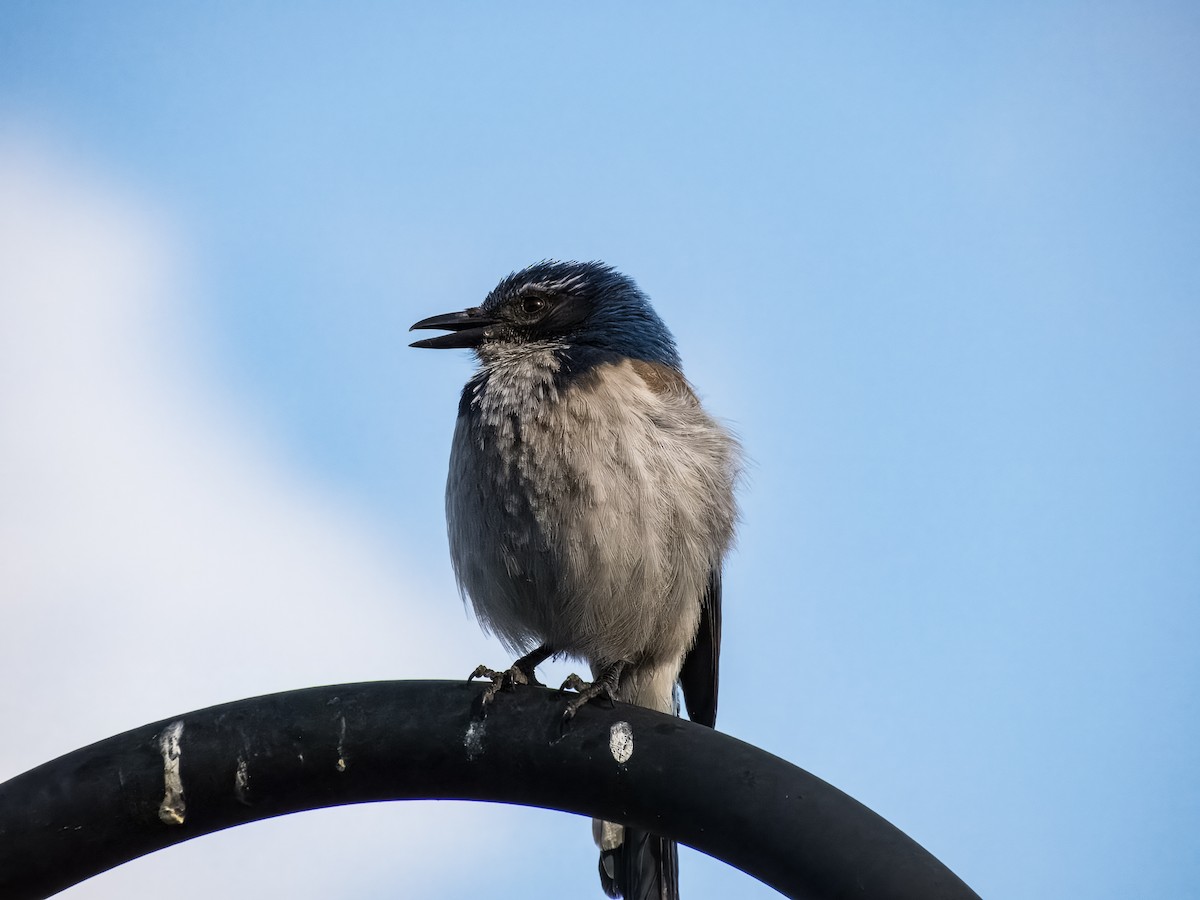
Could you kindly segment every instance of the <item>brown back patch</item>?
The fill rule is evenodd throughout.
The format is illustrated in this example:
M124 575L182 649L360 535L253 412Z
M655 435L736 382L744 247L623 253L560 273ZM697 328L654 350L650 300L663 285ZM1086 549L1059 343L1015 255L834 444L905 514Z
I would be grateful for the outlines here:
M635 371L653 393L658 394L680 394L694 397L692 390L684 376L677 370L670 366L633 358L630 362Z

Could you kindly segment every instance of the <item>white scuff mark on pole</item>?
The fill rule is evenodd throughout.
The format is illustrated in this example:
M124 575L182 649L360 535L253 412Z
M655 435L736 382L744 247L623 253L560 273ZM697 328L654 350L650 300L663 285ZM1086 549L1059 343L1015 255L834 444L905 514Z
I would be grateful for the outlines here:
M632 729L629 723L624 721L618 721L610 727L610 752L618 764L624 764L632 756L634 747Z
M465 733L464 744L468 759L472 761L479 757L484 751L483 741L486 730L486 723L480 719L473 719Z
M337 753L338 757L336 767L338 772L345 772L348 764L344 747L347 726L346 721L344 716L339 716L340 724L339 737L337 745Z
M238 756L234 787L236 799L244 805L250 805L249 792L249 782L248 763L244 756Z
M164 773L164 796L158 811L160 820L167 825L180 825L184 823L186 809L180 768L182 752L182 736L185 723L181 720L171 724L159 735L159 748L163 759Z

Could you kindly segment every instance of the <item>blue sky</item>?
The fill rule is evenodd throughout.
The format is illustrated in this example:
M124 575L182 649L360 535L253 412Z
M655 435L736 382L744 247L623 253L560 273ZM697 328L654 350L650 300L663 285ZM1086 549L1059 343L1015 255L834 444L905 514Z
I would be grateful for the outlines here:
M109 733L198 706L272 690L360 678L453 677L505 655L461 613L442 532L441 492L457 393L471 368L467 355L407 350L411 321L478 302L501 275L541 258L602 258L636 278L677 336L688 374L711 409L738 430L751 458L738 550L728 565L720 726L839 785L921 841L985 897L1186 897L1200 878L1200 782L1194 762L1200 715L1200 214L1200 14L1188 3L633 5L7 3L0 14L0 171L18 201L7 212L8 405L18 426L2 434L9 545L4 683L37 685L4 705L7 716L78 705L79 726L1 759L0 778ZM233 831L146 859L73 890L78 898L132 896L168 864L192 867L197 896L255 896L252 877L293 876L292 896L394 897L399 883L442 897L597 895L587 824L555 814L441 804L314 814ZM131 663L156 603L175 608L177 634L219 635L208 605L256 624L255 640L181 650L173 689ZM682 877L687 897L770 896L737 873L688 853ZM473 849L489 828L517 828L491 866L463 867L465 822ZM53 660L63 621L78 623L75 678L98 678L99 702ZM336 640L320 622L321 604L341 611ZM164 536L157 568L136 553Z

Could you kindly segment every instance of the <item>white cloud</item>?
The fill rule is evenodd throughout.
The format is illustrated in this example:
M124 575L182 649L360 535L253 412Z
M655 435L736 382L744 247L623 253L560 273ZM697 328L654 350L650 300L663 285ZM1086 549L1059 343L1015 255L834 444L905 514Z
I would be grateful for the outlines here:
M25 137L0 134L0 434L0 714L7 733L0 745L0 780L102 737L188 710L270 691L357 680L462 675L489 651L453 601L423 598L422 584L397 547L383 546L367 524L321 489L280 464L269 448L197 374L180 317L184 260L169 220L91 170ZM353 896L353 885L400 866L409 886L436 877L471 816L462 805L389 805L288 817L189 842L87 882L68 893L80 899L150 896L171 876L171 896L182 899L228 895L310 897Z

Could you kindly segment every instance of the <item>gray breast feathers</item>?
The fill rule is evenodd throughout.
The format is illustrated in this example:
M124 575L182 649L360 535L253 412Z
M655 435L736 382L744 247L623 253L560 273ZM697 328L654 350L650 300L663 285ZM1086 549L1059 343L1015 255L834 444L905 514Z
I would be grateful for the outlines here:
M447 491L447 516L452 557L460 588L471 602L480 621L515 652L543 643L592 661L678 661L694 639L703 595L731 540L736 513L733 496L739 453L735 440L703 410L680 373L671 367L621 358L564 378L551 357L530 357L490 367L467 386L455 432Z

